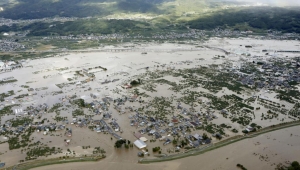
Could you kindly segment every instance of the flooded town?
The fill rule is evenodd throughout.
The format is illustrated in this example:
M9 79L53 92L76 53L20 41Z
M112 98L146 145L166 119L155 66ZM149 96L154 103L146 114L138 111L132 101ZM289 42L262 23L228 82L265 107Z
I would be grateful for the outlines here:
M299 41L293 40L261 40L253 38L216 38L203 42L196 42L183 44L161 43L128 43L120 45L101 47L98 51L64 52L49 57L37 59L25 59L16 61L4 60L0 61L0 114L1 118L0 141L0 152L2 165L7 167L34 160L41 160L55 158L63 160L69 158L94 158L105 159L113 155L123 161L129 160L135 163L184 154L190 151L196 152L212 147L227 140L231 140L235 137L244 137L275 125L298 121L300 117L300 94L299 90L300 76L300 60Z

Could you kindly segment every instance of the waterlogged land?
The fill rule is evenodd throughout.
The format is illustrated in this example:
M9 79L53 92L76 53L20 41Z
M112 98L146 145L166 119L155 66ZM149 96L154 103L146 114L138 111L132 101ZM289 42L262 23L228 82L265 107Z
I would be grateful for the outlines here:
M113 162L123 157L125 164L139 161L138 152L144 152L144 158L153 158L164 155L172 155L187 151L194 148L206 147L238 135L250 134L272 125L299 120L299 61L298 53L288 52L295 50L299 45L299 41L289 41L284 44L280 41L270 40L238 39L220 39L216 38L204 43L184 44L125 44L137 50L120 50L124 46L112 47L106 47L111 52L67 53L49 58L21 61L12 65L13 69L5 70L1 72L1 108L1 142L0 146L1 162L5 162L9 166L28 161L52 158L62 159L104 156ZM146 148L142 151L137 149L132 143L138 138L142 136L148 139ZM281 50L287 52L275 52ZM278 160L276 163L284 163Z
M299 134L298 127L293 127L284 129L264 134L259 136L234 143L199 155L163 162L155 162L147 164L139 164L129 158L125 155L121 156L119 154L119 159L114 159L106 158L96 163L76 163L61 165L57 165L35 168L36 169L45 169L50 170L60 168L71 168L77 170L84 168L94 169L99 168L107 169L105 168L116 170L121 168L128 169L134 168L137 169L143 169L150 170L154 168L170 170L177 169L197 169L200 167L206 169L237 169L236 165L240 164L249 169L255 165L255 168L262 169L273 170L277 167L279 162L282 162L282 165L289 166L290 164L290 160L296 160L299 156L298 144L299 146ZM210 162L214 159L213 163ZM118 163L114 162L118 160Z

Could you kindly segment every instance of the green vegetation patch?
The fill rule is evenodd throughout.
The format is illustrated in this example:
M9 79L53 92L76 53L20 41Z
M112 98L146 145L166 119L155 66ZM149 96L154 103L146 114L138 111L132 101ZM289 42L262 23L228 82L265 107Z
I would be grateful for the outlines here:
M23 147L27 147L30 142L31 142L30 137L31 135L34 131L34 129L30 127L21 135L17 135L12 137L9 137L8 141L9 147L10 150L22 148Z
M1 93L0 96L0 101L3 102L5 98L11 96L15 94L13 90L11 90L6 93Z
M0 85L6 84L9 83L13 83L17 81L16 79L11 79L13 80L8 80L4 81L2 80L0 81Z
M148 106L150 106L154 109L145 111L146 114L149 115L155 115L157 117L162 118L166 118L166 116L172 114L175 108L176 107L172 106L172 102L170 98L162 97L155 97L149 102Z
M295 103L295 99L300 100L300 92L296 90L287 90L289 91L278 90L277 93L279 93L278 96L280 100L284 100L290 103Z
M84 108L88 106L84 101L83 99L76 99L72 101L72 104L74 104L78 106L80 108Z
M225 95L221 97L223 97L227 100L235 102L243 101L243 98L240 97L236 95L232 94L233 95Z
M60 111L58 109L64 106L60 103L57 103L53 105L52 108L51 108L47 111L50 113Z
M31 118L25 117L23 117L21 118L16 119L12 119L8 120L12 123L12 127L24 126L22 125L26 124L30 124L33 120Z
M82 116L84 115L84 111L79 109L75 109L77 110L72 111L72 115L73 117Z
M52 155L52 154L61 152L61 149L58 149L54 147L51 147L51 148L47 146L38 146L33 148L32 148L28 151L26 152L26 156L27 155L25 159L28 160L36 159L37 158L41 156L45 156Z

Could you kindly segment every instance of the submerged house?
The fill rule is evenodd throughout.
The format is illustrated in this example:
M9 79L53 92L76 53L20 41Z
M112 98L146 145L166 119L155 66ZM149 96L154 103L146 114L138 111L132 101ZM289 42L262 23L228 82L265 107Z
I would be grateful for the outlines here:
M136 140L134 143L134 144L137 148L142 149L146 147L147 146L146 143L141 140Z
M196 134L193 135L193 138L196 140L202 140L203 139L202 136L196 133Z

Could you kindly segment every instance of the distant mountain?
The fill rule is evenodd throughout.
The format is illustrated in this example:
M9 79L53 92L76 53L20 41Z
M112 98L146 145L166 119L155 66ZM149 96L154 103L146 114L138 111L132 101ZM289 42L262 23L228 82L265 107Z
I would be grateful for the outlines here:
M255 0L224 0L17 0L13 1L9 0L1 0L0 5L4 10L0 12L0 17L15 19L35 19L53 17L76 17L85 19L61 23L59 22L42 22L26 24L15 24L11 26L4 25L0 27L0 32L21 31L30 31L30 35L38 36L47 35L64 35L88 33L108 34L117 32L136 33L143 33L159 31L180 30L185 30L189 28L198 29L213 29L219 27L228 29L245 30L264 30L268 29L279 30L285 32L295 32L300 33L300 7L295 7L283 8L266 6L257 4ZM85 21L86 17L92 17L93 19ZM116 21L104 20L108 18ZM254 4L254 7L249 7L249 5ZM101 22L99 19L104 18ZM262 1L267 2L268 0Z
M162 12L156 7L161 3L166 2L171 0L18 0L18 3L12 4L4 4L1 6L5 9L0 12L0 17L8 18L13 19L35 19L42 18L59 16L60 17L80 17L99 16L103 16L112 14L120 12L128 12L151 13L158 13Z
M262 0L258 4L256 0L0 0L0 17L15 19L34 19L59 16L60 17L100 17L122 13L130 13L153 14L159 15L164 14L170 16L174 16L178 19L191 19L191 16L194 17L200 16L204 13L212 13L223 9L229 6L262 4L266 3L281 6L291 6L300 5L300 1L292 0L277 1L269 0Z
M277 30L285 32L295 32L300 33L300 8L290 8L268 7L256 7L254 8L246 8L238 10L226 10L218 12L208 16L202 17L198 19L189 21L188 24L190 28L205 30L208 29L213 29L217 27L230 28L234 28L238 30L242 29L242 30L254 28L254 29L269 30L269 29L273 30Z

